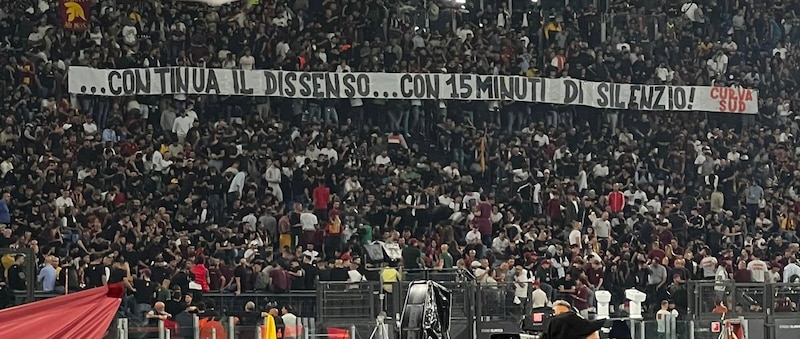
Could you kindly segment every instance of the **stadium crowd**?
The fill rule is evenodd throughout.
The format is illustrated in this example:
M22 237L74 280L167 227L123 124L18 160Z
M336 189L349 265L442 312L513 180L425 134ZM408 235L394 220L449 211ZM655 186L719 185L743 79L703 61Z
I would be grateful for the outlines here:
M29 283L44 291L61 293L121 281L129 283L133 311L146 313L156 300L169 301L174 293L270 291L277 293L314 288L316 281L395 280L402 270L456 267L471 271L481 284L517 283L516 301L525 301L528 284L539 286L551 300L564 298L582 310L591 308L593 290L610 290L615 305L622 303L624 290L633 286L658 297L647 299L657 310L666 298L685 313L687 280L705 279L744 282L786 282L800 279L797 255L799 244L800 173L797 164L798 45L800 2L792 0L753 3L718 0L683 4L658 0L561 3L518 1L452 1L384 0L258 0L214 7L194 2L102 0L92 7L90 31L79 33L65 31L52 1L0 1L0 101L4 118L0 135L0 248L30 248L36 257L3 256L5 289L24 290ZM108 69L181 65L224 68L304 70L340 72L440 72L565 77L624 83L737 86L758 89L760 113L755 115L618 110L512 102L389 100L316 100L211 96L103 97L69 95L65 70L74 64ZM37 277L25 277L22 266L33 259L41 269ZM368 267L383 268L378 278L369 273Z

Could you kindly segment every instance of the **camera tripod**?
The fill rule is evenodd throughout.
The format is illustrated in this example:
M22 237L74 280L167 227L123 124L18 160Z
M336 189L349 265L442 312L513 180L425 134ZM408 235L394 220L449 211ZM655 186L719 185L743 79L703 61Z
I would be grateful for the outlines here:
M381 311L376 318L376 325L373 330L369 338L370 339L389 339L388 328L385 323L386 315L385 311Z

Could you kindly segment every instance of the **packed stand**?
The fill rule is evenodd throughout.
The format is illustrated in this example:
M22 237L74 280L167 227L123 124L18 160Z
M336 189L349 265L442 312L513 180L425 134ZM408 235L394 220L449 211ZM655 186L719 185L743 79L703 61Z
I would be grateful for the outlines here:
M229 292L311 290L317 281L397 280L403 270L460 268L483 284L517 283L513 302L525 303L529 283L552 299L566 299L582 310L591 309L593 290L611 291L614 305L622 304L624 290L633 286L658 297L647 300L656 308L668 298L682 314L687 311L686 281L702 279L744 282L788 282L797 279L799 176L797 169L797 71L798 1L738 7L731 1L699 2L673 7L657 0L634 2L612 1L601 9L580 1L565 7L532 8L529 1L493 2L460 4L412 1L265 1L214 8L191 2L101 2L93 7L90 32L74 34L64 31L52 4L2 1L0 27L3 67L0 96L5 117L0 138L0 177L5 191L0 202L1 248L30 248L36 257L3 256L5 290L23 290L33 282L45 292L59 293L124 281L133 295L126 300L128 311L146 314L156 302L214 291ZM188 65L204 67L352 72L448 72L582 78L587 80L656 84L741 86L759 89L761 113L756 116L627 111L509 102L362 100L314 100L177 95L169 97L97 97L68 95L64 71L71 65L118 68ZM38 278L21 275L25 260L34 260L41 269ZM613 13L607 36L601 36L602 13ZM729 303L723 290L715 304Z

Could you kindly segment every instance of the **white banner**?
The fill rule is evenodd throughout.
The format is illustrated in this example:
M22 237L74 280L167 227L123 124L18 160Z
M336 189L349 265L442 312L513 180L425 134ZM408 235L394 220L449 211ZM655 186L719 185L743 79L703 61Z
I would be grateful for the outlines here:
M635 109L651 111L698 111L754 114L758 112L757 90L738 88L699 86L666 86L623 84L585 81L573 79L556 79L463 74L373 73L344 73L259 70L237 70L179 67L124 69L96 69L85 67L69 67L69 93L102 96L187 94L192 95L220 95L275 96L293 98L341 99L348 98L377 99L417 99L503 101L508 100L537 103L580 105L606 109Z

